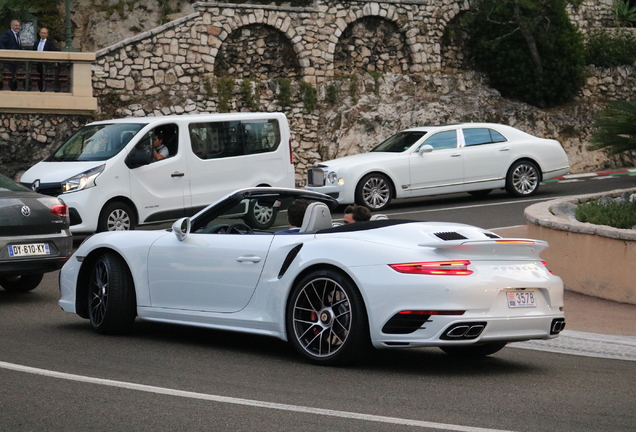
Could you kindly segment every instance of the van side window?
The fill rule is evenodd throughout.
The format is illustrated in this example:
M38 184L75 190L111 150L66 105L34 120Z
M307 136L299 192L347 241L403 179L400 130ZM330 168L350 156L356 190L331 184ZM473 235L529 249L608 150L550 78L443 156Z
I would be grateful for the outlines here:
M247 155L252 154L276 151L280 144L281 138L280 127L277 119L258 119L254 120L248 120L221 122L191 123L189 129L193 152L201 159L213 159Z
M498 132L494 130L487 128L467 128L462 130L465 140L465 145L470 146L493 143L503 142L507 141L505 137Z

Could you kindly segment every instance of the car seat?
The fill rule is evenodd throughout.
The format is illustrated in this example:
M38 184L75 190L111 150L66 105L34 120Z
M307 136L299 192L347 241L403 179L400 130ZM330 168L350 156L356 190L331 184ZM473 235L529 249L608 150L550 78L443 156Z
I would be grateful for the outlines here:
M382 214L376 214L371 216L370 221L379 220L388 220L388 218L386 215Z
M332 221L330 211L326 204L318 202L314 202L309 204L305 212L302 225L299 232L315 232L321 229L332 228Z

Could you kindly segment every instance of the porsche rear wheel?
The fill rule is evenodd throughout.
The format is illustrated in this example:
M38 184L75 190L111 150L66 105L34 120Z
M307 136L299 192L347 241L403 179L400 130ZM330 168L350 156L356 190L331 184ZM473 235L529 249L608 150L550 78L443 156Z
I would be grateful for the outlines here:
M292 291L287 307L286 324L289 339L298 352L315 364L324 365L343 365L352 363L360 358L370 344L367 315L362 299L355 285L345 276L333 270L320 270L309 273L297 283Z
M132 277L126 264L120 256L112 252L104 252L94 261L89 280L88 293L88 303L89 319L93 328L98 332L104 334L121 334L130 331L136 316L136 301Z
M444 352L452 356L469 358L482 357L496 353L505 347L507 343L505 342L494 342L478 345L456 346L446 346L440 347Z

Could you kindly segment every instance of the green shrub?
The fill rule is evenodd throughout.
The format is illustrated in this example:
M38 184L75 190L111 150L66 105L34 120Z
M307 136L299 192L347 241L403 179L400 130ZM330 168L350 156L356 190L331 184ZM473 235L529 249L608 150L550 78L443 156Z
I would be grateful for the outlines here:
M334 84L330 84L326 89L325 102L330 106L334 106L337 104L338 98L338 90Z
M312 84L302 81L299 84L299 93L304 105L304 109L306 113L310 113L316 109L317 105L317 93L315 88Z
M636 201L632 202L625 201L617 202L612 200L605 203L601 201L592 201L579 204L576 210L575 215L576 219L581 222L586 222L598 225L605 225L621 229L630 229L636 225Z
M626 101L611 101L604 110L599 113L594 125L594 131L590 140L591 144L587 148L590 150L606 149L610 154L616 154L628 151L636 150L636 102Z
M567 0L528 0L524 1L502 0L480 0L477 5L469 30L470 38L469 46L477 69L483 72L489 77L490 85L498 90L505 97L512 98L542 107L551 107L567 102L577 95L584 82L584 48L582 35L571 22L566 10Z
M585 58L586 64L601 67L613 67L623 65L632 65L636 60L636 36L629 32L625 31L620 31L612 33L601 31L596 31L589 34L586 39L586 52Z
M636 5L634 5L632 1L628 0L616 0L613 7L613 12L614 18L618 26L625 27L633 27L636 23Z
M235 80L232 78L226 77L222 77L217 79L216 85L216 89L218 101L217 110L220 113L230 112L231 108L230 101L233 95L235 83Z
M350 77L349 90L349 96L351 97L353 105L357 104L359 99L359 80L357 75L353 75Z
M284 110L291 106L291 81L285 78L281 78L276 80L279 88L278 91L278 102L282 109Z
M258 99L257 95L255 95L253 87L253 80L246 79L241 81L240 89L243 103L243 106L247 108L253 112L257 112L260 108Z

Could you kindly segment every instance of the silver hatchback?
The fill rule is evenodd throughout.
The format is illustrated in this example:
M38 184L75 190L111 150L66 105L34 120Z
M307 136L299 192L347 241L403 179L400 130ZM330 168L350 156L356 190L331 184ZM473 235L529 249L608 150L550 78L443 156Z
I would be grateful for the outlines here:
M38 194L8 178L0 173L0 286L10 292L27 292L37 287L41 281L44 273L60 269L72 254L72 235L69 229L69 209L59 198Z

